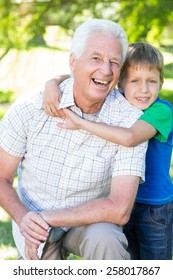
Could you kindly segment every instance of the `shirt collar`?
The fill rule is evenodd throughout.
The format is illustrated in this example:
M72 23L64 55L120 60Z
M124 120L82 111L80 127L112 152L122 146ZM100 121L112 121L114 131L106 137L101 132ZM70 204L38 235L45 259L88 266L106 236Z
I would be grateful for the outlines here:
M59 109L61 109L73 106L75 105L73 90L73 85L74 81L73 78L69 78L71 79L65 80L65 81L61 83L59 87L62 93L62 97L59 105Z
M60 84L60 89L62 92L62 97L60 102L59 109L61 109L69 107L73 107L73 110L81 116L82 116L82 112L81 112L80 108L77 107L74 100L73 88L73 84L74 82L73 78L69 78L71 79L66 80ZM107 123L111 123L112 114L111 111L112 106L109 104L113 103L110 101L115 99L115 95L117 94L117 90L113 90L107 97L104 102L101 109L98 114L97 116L97 120L101 122Z

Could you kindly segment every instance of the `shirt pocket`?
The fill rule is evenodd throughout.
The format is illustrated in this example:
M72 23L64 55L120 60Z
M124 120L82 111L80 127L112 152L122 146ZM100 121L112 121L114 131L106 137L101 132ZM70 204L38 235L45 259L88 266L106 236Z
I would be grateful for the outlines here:
M113 158L111 154L99 155L89 153L77 151L72 155L67 157L66 161L63 168L62 179L60 183L60 189L62 183L68 184L68 187L66 189L66 198L69 199L74 196L76 201L77 199L79 203L95 198L105 196L110 192L111 181L112 175Z

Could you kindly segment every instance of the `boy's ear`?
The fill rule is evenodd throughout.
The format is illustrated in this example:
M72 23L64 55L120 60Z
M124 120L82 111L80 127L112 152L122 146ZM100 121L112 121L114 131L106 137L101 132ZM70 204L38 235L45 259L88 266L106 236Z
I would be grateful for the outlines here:
M117 84L119 91L123 93L123 91L124 93L122 84L118 81L118 84Z

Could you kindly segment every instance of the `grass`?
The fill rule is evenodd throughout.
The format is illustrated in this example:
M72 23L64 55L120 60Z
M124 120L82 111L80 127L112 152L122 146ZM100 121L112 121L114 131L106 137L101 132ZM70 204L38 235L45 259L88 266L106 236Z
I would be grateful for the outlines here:
M12 235L12 230L11 219L5 211L1 208L0 209L0 260L13 260L17 259L17 252L16 248Z
M11 223L11 219L4 210L0 207L0 260L13 260L17 259L17 252L12 235ZM160 98L165 99L169 100L172 104L173 106L173 91L172 87L173 79L173 54L169 53L169 60L167 64L165 66L165 82L163 88L160 93ZM0 92L0 103L12 102L13 100L13 93L10 91L5 91L5 93ZM5 106L0 105L0 119L4 114L6 110ZM173 158L172 156L171 168L170 173L173 180ZM70 255L69 258L70 260L79 259L77 256Z

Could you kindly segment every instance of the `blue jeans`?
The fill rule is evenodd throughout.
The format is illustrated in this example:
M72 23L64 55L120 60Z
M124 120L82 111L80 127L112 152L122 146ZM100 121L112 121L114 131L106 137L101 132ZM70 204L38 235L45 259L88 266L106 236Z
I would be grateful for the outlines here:
M173 202L168 204L160 205L151 205L145 204L135 203L129 222L124 226L124 232L128 240L128 250L131 256L131 260L172 260L172 249L173 227Z

